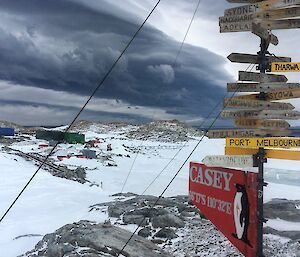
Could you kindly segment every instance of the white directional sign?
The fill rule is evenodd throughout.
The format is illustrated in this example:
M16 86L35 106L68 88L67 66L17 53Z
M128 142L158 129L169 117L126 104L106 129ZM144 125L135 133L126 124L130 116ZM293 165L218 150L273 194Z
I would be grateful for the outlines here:
M283 75L269 74L261 73L249 72L243 71L239 71L239 81L250 81L266 83L271 82L287 82L287 77Z
M215 167L241 167L239 168L246 167L253 167L254 165L253 155L235 155L237 156L231 155L213 155L211 156L206 156L202 161L206 166Z
M251 137L270 136L287 136L291 134L291 130L279 130L259 129L220 129L218 130L209 130L206 134L208 138L218 138L237 137Z
M254 14L260 11L272 10L273 9L286 7L290 7L294 5L298 5L300 4L300 0L266 0L264 1L248 5L239 6L234 8L226 9L224 13L225 16L230 16L247 15Z
M289 83L275 82L273 83L227 83L227 91L230 92L271 92L277 90L299 89L300 89L300 84L298 83Z
M241 110L237 111L222 111L221 113L221 117L226 119L241 118L249 118L270 119L279 119L292 120L296 120L300 119L300 112L298 111L293 111L287 110L283 111L277 110L268 110L258 111L254 110L246 111Z
M224 107L232 108L249 109L264 110L262 109L275 110L292 110L295 108L292 104L288 103L269 102L267 101L258 100L244 99L240 99L237 97L233 97L231 98L225 98L224 101ZM248 95L244 96L247 97Z
M245 63L258 64L260 63L260 59L258 55L249 54L241 53L232 53L227 57L231 62L238 63ZM279 61L282 62L291 62L291 58L289 57L281 57L275 56L277 57L271 56L267 56L269 57L266 57L268 63L271 63Z

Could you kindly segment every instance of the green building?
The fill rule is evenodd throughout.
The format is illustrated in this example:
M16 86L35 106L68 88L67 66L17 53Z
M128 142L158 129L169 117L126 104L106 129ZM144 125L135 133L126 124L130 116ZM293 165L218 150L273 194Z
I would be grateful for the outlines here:
M64 139L67 143L74 144L78 143L83 144L85 143L85 135L83 134L68 132L67 131L64 135Z
M41 139L49 141L54 140L52 141L57 141L62 142L64 139L64 133L60 131L46 130L37 130L36 133L36 137L37 139Z

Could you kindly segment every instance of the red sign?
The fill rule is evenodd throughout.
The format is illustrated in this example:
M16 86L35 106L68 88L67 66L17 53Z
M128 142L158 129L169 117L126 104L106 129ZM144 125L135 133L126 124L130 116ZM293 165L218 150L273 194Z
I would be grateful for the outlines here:
M247 257L256 257L257 243L257 173L247 173L243 171L216 167L208 167L203 164L195 163L191 162L189 174L189 197L200 210L230 241L242 253Z

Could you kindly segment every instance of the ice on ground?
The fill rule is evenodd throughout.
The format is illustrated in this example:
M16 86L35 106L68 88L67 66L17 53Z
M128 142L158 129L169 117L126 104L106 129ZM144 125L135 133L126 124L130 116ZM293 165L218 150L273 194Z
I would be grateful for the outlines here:
M167 143L156 141L146 142L138 140L129 140L122 134L128 128L116 131L108 132L107 129L100 132L95 128L92 132L87 132L87 139L99 138L104 141L96 148L97 154L110 155L117 166L109 167L97 160L90 160L74 158L66 159L61 162L55 160L56 165L60 163L72 167L87 167L87 179L101 186L90 186L90 184L83 184L52 176L46 170L41 170L27 189L0 225L0 257L13 257L32 249L36 243L40 240L39 236L15 238L21 235L32 234L44 234L52 232L65 224L85 219L99 221L104 221L107 217L105 213L99 214L88 212L89 206L98 203L112 201L110 195L120 192L124 186L123 192L143 193L146 187L151 184L145 194L160 195L166 186L190 154L200 139L196 138L187 142ZM0 155L1 170L0 189L0 215L2 215L35 171L36 167L32 161L27 161L13 154L2 151ZM201 162L206 155L224 155L225 140L216 139L211 141L204 137L203 140L191 156L165 194L165 196L182 195L188 195L188 175L189 161ZM273 198L284 198L294 200L300 200L300 188L296 186L271 183L265 190L265 202ZM37 148L38 144L42 141L31 138L26 141L13 144L11 147L25 152L37 152L45 156L48 152ZM300 162L269 160L266 166L270 168L286 170L287 168L295 171L299 170ZM111 142L113 149L110 153L106 151L106 144ZM64 152L71 145L63 144L58 147ZM267 225L278 226L275 222ZM158 179L153 183L153 179L159 175ZM79 150L83 147L79 146L74 150ZM124 185L124 181L128 177L127 183Z
M276 219L269 219L265 225L273 228L279 231L300 231L300 222L292 222L286 221L278 218Z

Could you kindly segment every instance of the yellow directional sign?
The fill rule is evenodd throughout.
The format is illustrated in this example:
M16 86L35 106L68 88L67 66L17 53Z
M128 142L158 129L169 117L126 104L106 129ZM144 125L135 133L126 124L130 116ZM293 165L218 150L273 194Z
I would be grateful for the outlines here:
M261 148L259 147L268 148L300 148L300 138L284 138L286 137L278 138L272 137L270 138L226 138L226 146L229 147L250 148Z
M300 161L300 151L284 150L267 149L265 150L266 156L264 157L269 158L278 159L291 160L295 160ZM241 148L229 147L225 147L225 154L228 155L252 155L257 154L258 150L258 149L251 148L253 149Z
M265 93L265 99L266 101L281 100L289 99L300 98L300 88L285 88L283 89L275 90ZM237 99L244 100L254 100L259 98L259 94L247 94L249 95L244 95L232 97L231 99L234 100L239 100Z
M300 72L300 62L273 62L271 66L271 71L274 72Z

